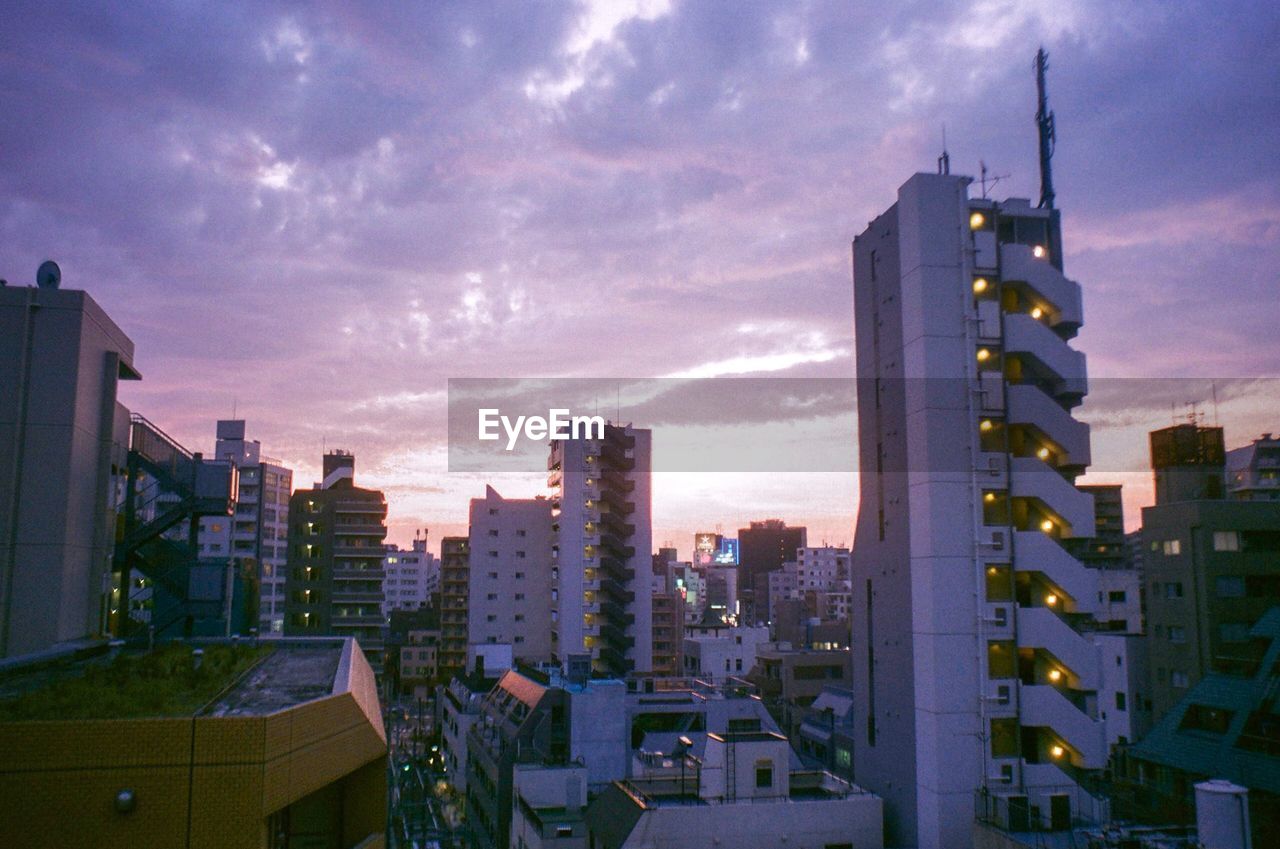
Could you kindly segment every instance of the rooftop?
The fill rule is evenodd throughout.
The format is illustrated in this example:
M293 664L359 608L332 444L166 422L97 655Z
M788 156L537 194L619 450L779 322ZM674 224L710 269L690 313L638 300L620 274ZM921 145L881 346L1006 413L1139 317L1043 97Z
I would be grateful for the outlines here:
M0 722L45 720L133 719L148 717L227 716L261 715L332 693L342 651L341 640L264 640L257 645L246 642L172 642L150 650L121 646L100 646L94 651L42 657L30 663L10 662L0 671Z

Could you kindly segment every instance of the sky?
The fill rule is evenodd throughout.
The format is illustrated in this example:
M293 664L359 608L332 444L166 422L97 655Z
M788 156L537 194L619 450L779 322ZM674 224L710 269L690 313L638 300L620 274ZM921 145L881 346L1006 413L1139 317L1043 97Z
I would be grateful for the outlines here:
M355 452L358 483L386 490L392 542L429 527L431 539L465 530L467 499L482 496L486 479L510 497L543 491L539 475L448 472L445 407L449 378L742 376L849 377L854 372L850 243L913 172L933 170L945 134L954 172L1000 176L992 195L1038 197L1033 53L1045 45L1058 132L1054 179L1063 216L1066 272L1083 285L1086 324L1077 340L1095 378L1209 379L1141 393L1118 379L1084 407L1104 448L1092 481L1126 482L1130 526L1151 495L1144 434L1196 399L1226 427L1229 447L1280 427L1275 384L1251 379L1280 376L1280 142L1280 8L1270 2L1079 2L819 3L815 2L361 3L9 3L0 30L0 275L25 286L46 257L60 262L65 287L87 289L134 341L143 381L124 387L121 400L195 450L211 451L215 418L245 417L250 435L311 485L326 447ZM655 545L670 539L686 551L695 531L772 517L809 525L811 542L850 543L858 493L855 473L662 473L654 482Z

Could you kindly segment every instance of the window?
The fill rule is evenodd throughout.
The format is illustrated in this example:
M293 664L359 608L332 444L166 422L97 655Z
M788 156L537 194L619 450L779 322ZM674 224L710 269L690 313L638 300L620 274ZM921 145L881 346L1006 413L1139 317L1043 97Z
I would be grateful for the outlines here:
M756 788L771 788L773 785L773 765L771 761L757 761L755 766L756 784Z
M1174 671L1170 670L1170 682L1173 687L1186 689L1189 685L1189 680L1187 674L1184 672Z
M1240 534L1236 531L1216 531L1213 535L1213 547L1215 551L1226 552L1234 552L1240 550Z
M499 556L499 552L495 550L490 550L488 553L491 558L496 558Z
M1127 710L1127 700L1125 692L1115 692L1115 707L1117 711L1123 712Z
M1020 732L1017 718L990 719L990 741L992 757L1016 757L1018 753Z
M526 552L524 551L517 551L516 554L517 558L525 558L526 556Z
M493 601L497 599L497 593L488 593L486 596L486 600Z
M490 614L486 616L486 622L495 622L497 618L495 614Z
M525 594L523 593L516 593L515 596L515 600L519 601L525 599Z
M1166 556L1170 556L1179 555L1181 552L1180 540L1175 539L1162 541L1161 546L1162 553Z
M1215 592L1218 597L1223 598L1234 598L1243 597L1245 593L1245 582L1243 576L1219 576L1215 578Z
M1168 599L1183 598L1183 585L1179 582L1166 582L1164 585L1164 597Z
M1184 626L1169 626L1168 631L1168 641L1175 643L1186 643L1186 632Z
M487 534L491 537L498 537L499 533L498 529L490 529Z
M1110 604L1121 604L1126 602L1126 591L1109 591L1108 598Z
M515 532L517 537L526 537L528 532L524 529L519 529Z
M514 576L516 580L525 579L525 573L517 571Z
M1012 573L1009 565L988 565L986 572L986 600L990 602L1009 601L1013 600Z

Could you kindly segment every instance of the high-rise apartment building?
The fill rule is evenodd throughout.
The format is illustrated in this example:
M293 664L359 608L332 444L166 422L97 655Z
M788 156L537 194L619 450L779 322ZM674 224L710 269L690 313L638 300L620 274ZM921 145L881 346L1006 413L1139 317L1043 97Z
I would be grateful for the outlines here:
M117 501L123 482L130 427L129 411L116 400L119 381L141 379L133 364L134 344L85 291L59 289L47 276L42 287L0 286L0 470L0 658L20 655L108 632L113 608L123 607L125 601L113 595L111 577Z
M427 539L425 535L414 539L409 550L395 545L388 545L384 554L383 567L385 573L384 588L384 612L388 614L394 610L417 610L431 605L432 596L439 592L440 565L433 554L427 550Z
M1062 828L1077 816L1100 816L1097 801L1079 786L1077 775L1106 766L1106 712L1122 709L1129 694L1109 694L1119 704L1104 705L1103 665L1116 663L1116 652L1093 638L1099 604L1098 574L1070 553L1063 541L1094 536L1094 499L1073 484L1090 460L1089 429L1071 414L1086 392L1085 357L1068 344L1082 323L1080 288L1062 273L1058 214L1025 201L969 198L969 178L918 173L899 189L897 203L873 221L853 243L860 455L860 498L853 566L852 644L858 735L854 764L856 781L884 796L890 844L948 848L970 844L976 805L995 808L1012 827Z
M279 633L283 632L285 601L285 575L287 560L289 503L292 491L292 472L281 461L262 454L259 440L245 440L246 424L244 420L219 420L216 425L215 459L232 462L238 468L238 486L234 516L207 516L200 519L198 542L199 558L204 559L225 559L252 560L259 578L258 616L260 633Z
M1223 429L1186 423L1151 433L1152 464L1156 480L1156 505L1143 509L1142 551L1147 602L1147 631L1153 720L1158 722L1203 678L1214 671L1234 675L1253 662L1250 629L1273 606L1280 605L1280 501L1234 499L1222 484L1226 478Z
M651 431L609 424L603 438L553 441L548 464L548 485L554 489L553 508L557 538L554 574L555 588L551 651L563 662L571 655L590 654L595 671L619 677L652 669L652 641Z
M541 497L530 499L504 499L492 486L487 486L485 497L470 501L469 549L471 556L469 573L467 643L510 643L515 658L532 663L549 662L552 657L553 561L554 533L552 529L551 500Z
M470 542L468 537L457 536L441 538L441 640L439 658L440 673L443 678L465 671L467 654L470 587Z
M323 480L310 489L295 492L289 503L289 542L284 631L291 635L334 635L355 638L376 672L382 669L383 630L386 620L383 614L383 561L387 506L382 491L359 488L354 484L354 456L344 451L331 451L323 457Z
M739 619L743 624L755 624L766 620L769 609L769 573L781 569L783 563L795 561L797 549L807 546L807 530L803 527L787 526L783 520L770 519L762 521L751 521L749 528L739 529L738 540L740 562L738 586L740 608Z

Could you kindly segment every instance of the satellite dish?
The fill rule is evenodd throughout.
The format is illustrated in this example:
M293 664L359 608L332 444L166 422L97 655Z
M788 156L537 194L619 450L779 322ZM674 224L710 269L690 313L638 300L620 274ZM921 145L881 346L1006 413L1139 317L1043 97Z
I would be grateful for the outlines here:
M57 263L51 260L47 260L39 266L36 276L36 282L38 287L42 289L55 289L59 288L61 280L61 272Z

